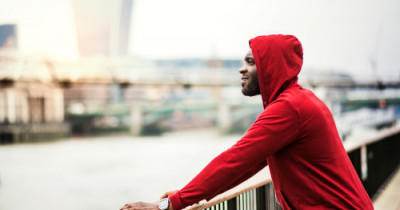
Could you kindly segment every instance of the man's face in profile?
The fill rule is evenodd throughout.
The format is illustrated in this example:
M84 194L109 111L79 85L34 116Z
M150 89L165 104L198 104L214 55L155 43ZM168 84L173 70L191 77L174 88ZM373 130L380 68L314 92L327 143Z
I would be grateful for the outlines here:
M249 50L244 59L244 65L239 69L239 73L242 74L242 78L241 76L242 82L241 81L242 88L242 93L246 96L254 96L260 94L260 90L258 80L257 70L253 55L251 50Z

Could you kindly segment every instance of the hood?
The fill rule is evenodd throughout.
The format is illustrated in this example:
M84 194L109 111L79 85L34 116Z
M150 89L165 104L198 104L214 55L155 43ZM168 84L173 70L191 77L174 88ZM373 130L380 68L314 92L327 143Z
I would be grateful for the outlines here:
M280 93L284 91L288 86L294 83L297 83L298 75L301 69L303 60L303 50L300 41L295 36L289 35L269 35L267 36L259 36L254 38L249 41L251 50L252 50L255 63L256 63L258 79L263 102L264 108L270 103L276 99Z

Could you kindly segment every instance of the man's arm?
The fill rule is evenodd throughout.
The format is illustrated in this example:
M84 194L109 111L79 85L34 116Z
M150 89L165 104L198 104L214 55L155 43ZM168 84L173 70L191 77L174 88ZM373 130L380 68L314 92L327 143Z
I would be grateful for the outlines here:
M212 180L206 181L209 182L201 186L195 185L200 189L196 190L191 188L192 182L196 182L196 178L200 178L198 176L191 182L181 190L170 196L170 198L172 205L177 207L178 210L198 202L204 199L209 200L217 195L226 191L238 185L246 180L251 177L262 169L268 164L265 160L259 164L246 173L241 176L237 177L232 176L228 175L222 178L216 178L221 179L220 181ZM207 167L200 173L209 173L207 172L203 172L204 170L207 171ZM209 187L212 185L217 187ZM185 200L180 199L185 197ZM206 193L203 192L208 192L208 196ZM215 176L214 174L210 176Z
M246 180L267 165L266 160L268 156L277 152L294 141L298 135L299 123L297 112L289 103L284 101L280 102L275 101L268 106L258 118L243 137L233 146L215 158L191 181L183 188L174 194L169 196L172 206L175 210L179 210L200 201L204 199L208 200Z
M263 112L243 137L234 146L222 153L210 162L195 178L179 191L169 197L174 208L178 210L198 202L204 199L209 200L215 196L239 184L256 173L268 164L266 160L269 155L275 153L294 141L298 133L298 117L297 113L289 103L284 101L278 103L270 104Z

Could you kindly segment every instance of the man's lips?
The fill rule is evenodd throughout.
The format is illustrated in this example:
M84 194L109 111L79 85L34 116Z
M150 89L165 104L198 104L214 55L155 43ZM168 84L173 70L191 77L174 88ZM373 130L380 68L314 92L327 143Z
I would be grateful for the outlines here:
M241 77L242 82L241 83L242 86L244 87L246 84L248 80L248 77L242 76L244 77Z

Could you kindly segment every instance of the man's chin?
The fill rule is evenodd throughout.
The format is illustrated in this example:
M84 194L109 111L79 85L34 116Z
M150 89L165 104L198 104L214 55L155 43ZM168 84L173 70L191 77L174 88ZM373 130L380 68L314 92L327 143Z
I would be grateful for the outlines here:
M241 88L243 89L241 91L244 96L247 96L247 92L246 92L245 88Z
M242 94L245 96L253 96L256 94L253 94L250 92L242 89Z
M260 93L260 91L252 90L246 88L242 88L242 94L245 96L250 96L248 97L259 95Z

